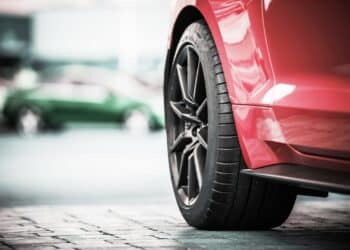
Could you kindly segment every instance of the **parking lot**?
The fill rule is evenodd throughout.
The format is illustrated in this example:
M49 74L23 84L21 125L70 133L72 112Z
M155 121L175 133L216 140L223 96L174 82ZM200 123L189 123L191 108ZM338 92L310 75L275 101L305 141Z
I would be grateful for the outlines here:
M2 134L0 138L0 203L0 249L92 249L96 248L177 249L349 249L350 237L350 200L347 196L332 195L327 199L298 197L297 204L291 216L285 224L271 231L226 231L222 232L210 231L201 231L188 227L179 214L172 195L166 157L165 138L163 132L153 134L123 133L112 127L105 128L76 128L61 132L32 137L22 138L14 134Z

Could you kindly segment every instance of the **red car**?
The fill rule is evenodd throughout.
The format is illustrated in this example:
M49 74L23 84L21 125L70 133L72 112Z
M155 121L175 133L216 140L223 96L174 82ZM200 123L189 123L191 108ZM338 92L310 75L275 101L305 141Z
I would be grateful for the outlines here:
M350 0L198 0L178 0L174 6L171 31L169 37L164 89L169 162L174 191L178 205L186 221L192 226L203 229L265 229L281 225L289 215L298 194L327 197L328 192L350 193Z

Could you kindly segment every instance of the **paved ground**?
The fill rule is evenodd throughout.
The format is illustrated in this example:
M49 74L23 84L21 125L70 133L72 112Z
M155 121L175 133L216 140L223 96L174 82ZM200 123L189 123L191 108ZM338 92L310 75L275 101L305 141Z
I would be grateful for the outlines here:
M237 232L229 231L221 232L196 230L187 226L179 215L173 204L159 204L155 206L142 205L76 206L43 206L8 208L0 210L0 249L45 249L93 249L98 248L113 249L118 248L127 249L217 249L349 249L350 237L350 217L349 212L350 200L342 200L343 197L332 197L329 201L323 202L306 200L298 202L297 206L291 217L282 227L269 231Z
M236 232L230 231L221 232L196 230L187 226L179 214L171 194L164 144L164 134L145 136L130 134L122 134L110 129L102 130L84 130L70 131L56 135L52 134L34 138L22 138L10 135L0 137L0 219L0 249L134 249L306 249L350 249L350 197L333 195L326 199L299 198L292 215L284 225L271 231Z

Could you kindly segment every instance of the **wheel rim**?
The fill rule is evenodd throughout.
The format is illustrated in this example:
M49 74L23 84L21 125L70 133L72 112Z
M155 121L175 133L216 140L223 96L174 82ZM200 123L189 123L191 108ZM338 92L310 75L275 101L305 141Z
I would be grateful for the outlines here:
M125 122L125 127L129 132L136 133L144 133L148 132L149 128L149 121L145 114L142 112L137 110L133 110L128 116L128 117Z
M37 133L39 129L40 123L40 118L38 114L30 109L25 109L20 112L19 123L19 132L24 135L29 135Z
M176 59L173 77L172 85L169 89L168 111L170 117L169 124L169 146L171 170L174 184L174 188L182 202L187 206L193 205L196 201L202 189L204 172L206 163L207 148L208 126L207 98L205 88L205 82L201 63L198 55L194 49L188 44L181 51Z

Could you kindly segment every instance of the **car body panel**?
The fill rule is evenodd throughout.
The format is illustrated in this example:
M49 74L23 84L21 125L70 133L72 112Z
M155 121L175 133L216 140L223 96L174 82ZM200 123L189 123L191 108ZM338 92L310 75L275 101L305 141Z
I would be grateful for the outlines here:
M348 28L350 4L348 0L339 1L325 0L320 1L246 0L180 0L175 2L171 30L173 30L184 9L191 6L199 11L208 25L215 41L223 67L243 155L249 168L254 169L283 163L322 167L350 171L350 88L350 50L346 48L350 43L350 32ZM171 31L168 46L170 50L174 46L175 40Z

